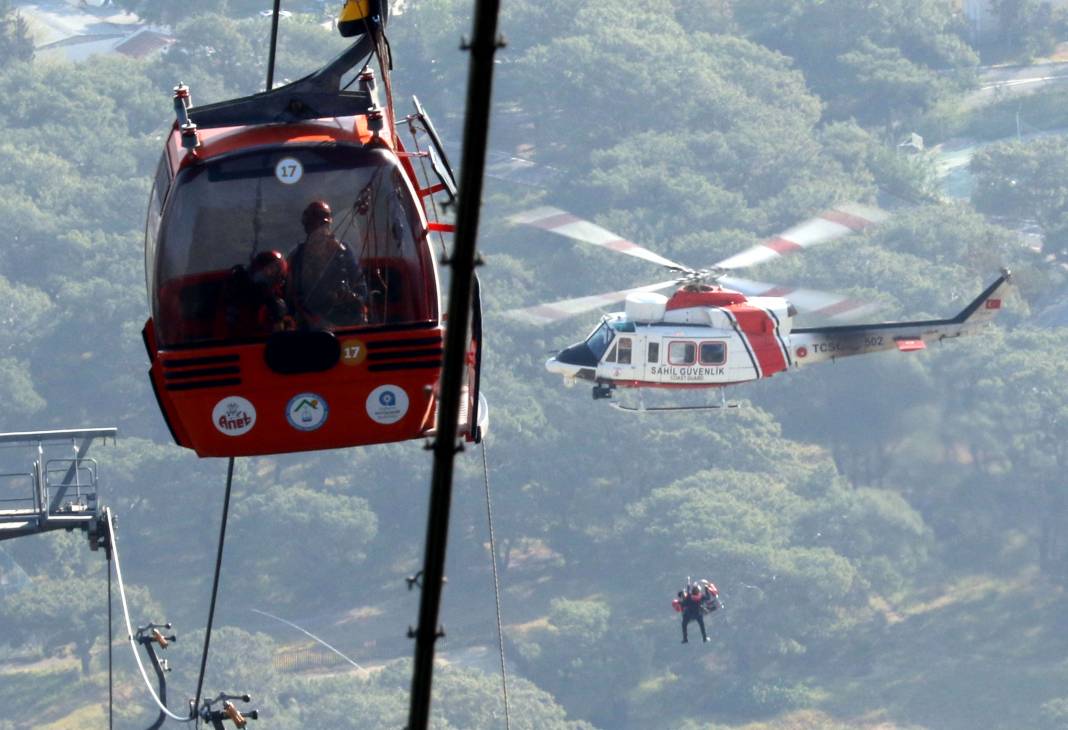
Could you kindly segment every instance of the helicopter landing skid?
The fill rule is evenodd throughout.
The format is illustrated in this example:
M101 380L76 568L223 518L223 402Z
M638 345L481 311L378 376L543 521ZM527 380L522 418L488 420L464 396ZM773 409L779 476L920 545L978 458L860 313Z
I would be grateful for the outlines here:
M731 401L718 404L699 405L689 406L659 406L647 407L640 405L636 407L616 402L609 403L614 408L623 411L639 413L646 412L698 411L708 411L730 409L736 409L740 407L740 403Z

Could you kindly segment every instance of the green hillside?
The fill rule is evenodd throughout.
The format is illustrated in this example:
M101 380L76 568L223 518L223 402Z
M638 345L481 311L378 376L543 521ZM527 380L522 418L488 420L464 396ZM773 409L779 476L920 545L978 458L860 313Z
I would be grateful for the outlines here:
M1062 329L1039 317L1064 296L1068 142L1056 133L987 146L972 158L975 199L951 199L939 186L939 144L999 140L1018 112L1039 132L1062 128L1068 94L1053 83L1020 100L966 103L982 85L980 63L1044 55L1063 32L1063 18L1032 2L1004 3L1001 34L980 40L951 5L928 0L664 2L506 0L490 147L548 168L548 187L493 176L486 180L480 239L486 332L482 384L490 405L491 434L458 457L433 726L468 730L504 727L482 465L484 450L492 492L513 729L884 730L1068 727L1068 394L1060 383L1068 352ZM173 621L179 639L168 651L170 707L181 715L196 683L226 471L223 459L202 459L172 444L146 377L143 229L151 177L173 114L169 90L183 80L198 105L260 90L266 73L267 5L239 0L198 0L178 7L160 0L118 0L118 5L173 27L174 46L145 60L100 55L76 64L27 55L12 8L0 3L0 217L0 431L116 425L119 442L97 449L103 500L119 514L118 539L135 622ZM399 728L406 722L418 597L404 582L421 568L431 459L421 442L239 460L206 692L249 692L261 711L260 728ZM599 320L596 312L538 329L505 316L511 309L668 279L657 267L508 223L509 215L540 205L559 206L686 265L706 266L832 206L849 201L881 204L892 217L862 234L745 273L755 279L842 293L879 305L877 320L952 317L1008 266L1018 288L992 329L977 337L808 368L728 391L742 407L720 412L623 414L544 371L547 356L586 336ZM2 542L0 546L33 580L0 600L0 728L93 728L107 725L106 563L77 533ZM470 4L456 0L408 0L389 25L398 109L417 94L450 145L461 137ZM278 78L299 78L344 44L322 24L336 9L307 1L281 24ZM708 619L711 642L682 645L671 601L688 576L711 578L726 606ZM146 727L157 716L116 622L116 728ZM716 402L717 393L646 393L649 404ZM271 613L324 638L358 666L256 610ZM926 150L911 156L897 146L913 130L923 135ZM1018 233L1038 227L1044 249Z

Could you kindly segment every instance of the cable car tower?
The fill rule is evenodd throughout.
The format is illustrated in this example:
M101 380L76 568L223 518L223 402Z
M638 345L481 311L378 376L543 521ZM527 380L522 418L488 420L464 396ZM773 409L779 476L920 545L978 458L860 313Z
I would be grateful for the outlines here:
M86 455L94 441L116 440L117 428L79 429L0 433L0 452L8 450L32 451L26 470L11 465L17 461L0 454L0 531L0 540L4 540L62 529L69 531L77 528L87 531L92 551L100 547L102 509L98 501L97 462Z

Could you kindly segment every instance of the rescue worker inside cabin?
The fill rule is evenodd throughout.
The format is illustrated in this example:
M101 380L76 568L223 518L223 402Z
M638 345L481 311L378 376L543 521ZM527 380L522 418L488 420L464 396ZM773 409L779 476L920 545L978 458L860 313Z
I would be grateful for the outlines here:
M233 268L224 288L223 295L226 330L229 337L236 338L263 335L294 327L293 319L289 316L285 296L288 273L287 261L279 251L267 250L256 253L252 258L248 267L238 265Z
M330 206L324 200L314 200L302 212L302 224L307 238L291 252L288 259L289 277L288 298L300 327L306 329L325 329L362 324L367 321L367 287L365 277L354 252L345 244L337 239L332 230L333 217Z
M677 610L681 610L682 616L682 643L688 643L688 626L690 622L696 621L701 631L703 641L709 641L704 624L702 602L702 592L699 586L695 585L687 591L679 593Z

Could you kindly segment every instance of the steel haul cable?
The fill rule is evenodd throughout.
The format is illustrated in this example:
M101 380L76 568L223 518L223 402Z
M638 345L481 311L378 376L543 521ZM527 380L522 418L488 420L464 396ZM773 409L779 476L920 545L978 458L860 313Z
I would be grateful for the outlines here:
M228 461L228 467L223 509L220 527L216 562L207 624L206 628L200 669L193 709L194 715L199 710L202 689L205 672L216 605L229 509L234 465L235 461L234 457L230 457Z
M141 676L150 695L161 711L171 719L181 722L190 722L198 719L198 711L205 673L217 598L231 493L234 464L234 457L229 457L227 477L214 577L208 618L196 694L190 717L182 717L171 712L161 700L153 688L143 664L134 636L134 630L130 618L110 507L105 509L108 545L114 558L115 573L129 641ZM109 592L110 590L110 570L109 572Z
M510 730L510 720L508 690L501 612L500 586L496 560L496 553L492 511L491 492L489 477L486 439L483 437L481 445L487 518L492 571L494 584L498 642L500 659L502 686L502 692L506 730Z
M113 606L111 570L109 565L107 572L108 616L108 690L109 696L108 719L108 724L109 730L113 729L113 617L112 610ZM110 547L108 554L110 564Z
M148 692L162 712L172 719L181 722L191 722L196 716L184 717L172 713L161 701L153 688L143 664L135 641L133 628L129 612L122 575L120 558L115 539L111 512L110 508L105 508L108 541L114 558L115 574L129 642L137 665Z

